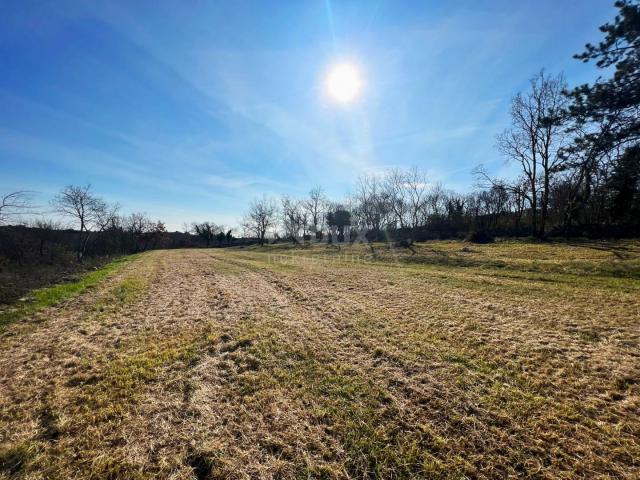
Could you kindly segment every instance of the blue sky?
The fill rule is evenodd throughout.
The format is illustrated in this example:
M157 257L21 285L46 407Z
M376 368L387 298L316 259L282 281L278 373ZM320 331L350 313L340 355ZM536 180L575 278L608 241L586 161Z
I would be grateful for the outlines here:
M441 181L449 188L467 192L473 187L472 168L482 163L495 173L510 174L494 147L495 135L508 125L509 101L542 66L552 73L564 71L570 85L593 80L598 71L571 58L586 42L599 40L598 26L614 17L613 0L473 1L226 1L47 2L25 0L0 2L0 192L24 188L37 191L40 205L67 183L91 183L104 198L121 203L123 211L144 211L177 229L185 222L206 219L234 226L252 197L263 193L302 196L314 185L322 185L330 196L344 197L361 173L416 165L428 173L429 181ZM358 66L365 86L357 101L343 106L328 99L322 86L328 67L343 60Z

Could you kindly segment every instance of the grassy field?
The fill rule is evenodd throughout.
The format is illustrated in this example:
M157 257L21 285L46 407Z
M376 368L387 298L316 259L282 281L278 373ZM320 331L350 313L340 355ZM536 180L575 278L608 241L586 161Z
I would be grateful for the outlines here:
M41 293L6 320L0 335L0 478L169 478L173 479L254 478L626 478L640 478L640 245L639 241L562 244L503 242L481 246L452 241L424 243L411 250L374 246L292 248L280 245L258 248L155 251L123 260L93 278L65 286L65 292Z

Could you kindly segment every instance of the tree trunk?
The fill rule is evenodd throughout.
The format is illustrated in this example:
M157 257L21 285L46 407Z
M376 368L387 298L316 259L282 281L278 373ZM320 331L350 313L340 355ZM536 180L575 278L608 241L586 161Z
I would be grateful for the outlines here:
M531 207L531 219L532 235L536 236L538 235L537 226L537 192L534 184L532 184Z
M81 263L82 262L82 258L83 238L83 231L84 229L82 223L80 229L80 230L78 238L78 245L76 254L77 260L77 261Z
M549 173L547 168L545 168L544 177L543 191L541 209L541 215L540 232L539 234L542 238L545 234L545 230L548 212L549 193L550 183Z

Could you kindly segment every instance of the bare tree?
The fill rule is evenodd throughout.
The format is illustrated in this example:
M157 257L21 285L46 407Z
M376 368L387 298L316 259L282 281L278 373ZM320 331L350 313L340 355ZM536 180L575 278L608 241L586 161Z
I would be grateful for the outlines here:
M427 186L426 175L416 167L413 167L405 173L404 189L406 190L407 206L410 225L414 230L421 224L420 213L423 211L425 203L427 199Z
M438 182L429 187L426 197L424 211L427 217L430 215L439 216L443 213L446 208L447 197L447 193L442 183ZM425 223L427 219L425 217Z
M520 232L521 223L526 207L528 195L528 182L521 176L516 182L509 185L503 185L510 194L511 209L515 212L515 224L516 232Z
M327 200L321 187L317 186L310 190L308 199L304 200L304 207L308 215L308 222L314 234L318 240L322 238L322 226L324 218L325 208Z
M32 192L28 191L16 191L7 194L0 197L0 225L4 224L8 219L25 213L29 211L33 208L32 201Z
M386 173L384 181L385 188L388 198L388 203L393 215L395 222L395 226L402 228L406 226L409 207L408 197L408 193L405 187L406 176L404 172L399 169L392 169Z
M156 248L160 245L162 247L167 237L167 231L165 223L160 220L158 220L152 223L151 231L147 234L151 240L151 248Z
M151 230L153 225L152 221L145 213L139 212L135 212L123 218L124 229L136 235L140 235Z
M281 207L282 223L286 237L290 239L293 243L297 243L300 234L300 230L303 230L303 234L306 234L306 220L307 216L300 202L285 195L281 199Z
M560 154L564 141L565 110L567 105L567 98L564 94L566 83L563 76L550 77L542 71L530 80L531 90L525 94L520 93L513 97L511 111L512 127L501 134L497 138L498 147L502 154L510 160L518 162L528 183L529 194L528 198L531 209L531 227L535 235L544 235L548 212L549 195L553 175L562 169L563 158ZM542 211L538 225L538 208Z
M388 224L391 211L389 194L385 187L384 182L381 182L377 176L363 175L359 179L354 199L357 206L353 210L360 226L372 230L378 236L382 228Z
M260 241L260 245L264 245L265 236L269 229L276 225L276 221L277 207L273 200L263 196L263 197L254 199L249 206L249 211L242 220L243 227L249 232L257 237Z
M482 211L487 220L487 227L497 227L500 218L506 214L509 207L509 200L510 194L506 187L502 185L493 185L490 189L479 192L478 197Z
M531 185L530 179L525 174L512 181L491 177L486 171L482 165L473 170L473 174L476 178L476 185L481 188L486 189L499 189L509 194L509 203L515 214L515 224L516 230L519 230L521 221L527 204L532 205L532 196L529 189Z
M68 185L52 200L52 205L58 213L71 219L78 230L78 242L76 253L78 261L82 261L88 246L95 233L103 231L112 226L117 216L118 204L109 204L92 193L90 185L82 186Z
M122 219L122 228L131 235L135 252L140 251L145 249L145 241L149 235L154 229L156 225L145 213L139 212L135 212Z

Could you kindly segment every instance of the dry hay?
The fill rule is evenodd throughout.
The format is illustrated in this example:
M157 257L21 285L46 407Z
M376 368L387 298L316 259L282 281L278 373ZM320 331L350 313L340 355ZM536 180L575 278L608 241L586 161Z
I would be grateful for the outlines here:
M0 357L0 478L490 478L512 476L549 478L640 477L639 272L640 247L634 242L585 246L503 243L467 247L454 241L415 245L417 254L376 246L375 262L367 246L351 246L335 252L319 247L307 249L189 250L151 252L125 266L119 274L67 304L46 310L5 330ZM283 263L274 253L298 259Z

